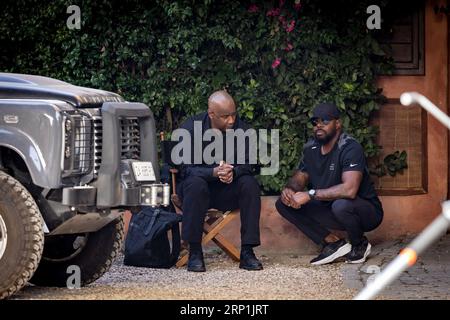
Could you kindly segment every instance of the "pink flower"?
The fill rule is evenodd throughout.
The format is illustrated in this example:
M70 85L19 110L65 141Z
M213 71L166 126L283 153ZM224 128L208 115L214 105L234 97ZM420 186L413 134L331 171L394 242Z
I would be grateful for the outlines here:
M290 43L289 42L284 50L287 51L287 52L292 50L293 49L293 45Z
M295 20L291 20L291 21L287 27L286 28L286 32L290 33L291 32L294 30L295 26Z
M255 13L259 11L259 9L257 5L255 4L253 4L249 6L248 11L248 12L253 13Z
M274 69L278 67L281 63L281 59L280 58L276 58L273 62L272 64L272 68Z
M281 15L280 15L278 19L281 24L282 22L283 28L286 24L286 21L285 16Z
M285 0L279 0L279 8L282 8L284 6Z
M270 17L271 16L279 16L280 14L280 9L278 8L274 8L270 10L269 10L266 15L266 16Z
M296 2L295 2L294 6L294 10L297 11L299 11L301 7L301 5L300 1Z

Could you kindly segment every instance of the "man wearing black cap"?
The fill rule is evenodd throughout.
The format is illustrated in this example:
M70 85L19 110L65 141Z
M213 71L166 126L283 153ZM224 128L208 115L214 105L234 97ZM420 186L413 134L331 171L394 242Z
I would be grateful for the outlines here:
M315 107L311 121L313 125L314 137L305 144L302 159L298 169L288 182L276 204L276 208L283 217L292 223L315 243L323 246L321 253L310 262L315 266L332 262L343 255L349 263L362 263L370 253L371 246L364 233L372 230L379 226L383 218L383 210L370 179L363 148L354 138L343 132L338 108L334 104L322 103ZM343 230L347 232L350 243L331 233L329 229ZM306 186L310 191L304 191Z

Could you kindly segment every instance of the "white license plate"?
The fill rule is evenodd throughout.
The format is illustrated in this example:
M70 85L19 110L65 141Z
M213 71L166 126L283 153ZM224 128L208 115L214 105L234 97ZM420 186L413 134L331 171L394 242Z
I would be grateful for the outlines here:
M151 162L132 162L132 166L136 181L156 181L156 179L152 164Z

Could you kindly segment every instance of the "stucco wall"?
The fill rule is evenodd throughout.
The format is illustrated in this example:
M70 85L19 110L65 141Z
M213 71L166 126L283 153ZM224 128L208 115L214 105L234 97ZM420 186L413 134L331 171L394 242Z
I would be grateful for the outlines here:
M447 198L448 156L447 129L437 122L432 116L428 116L427 150L428 154L428 193L423 195L409 196L385 196L381 198L385 211L385 219L380 229L376 234L377 237L390 238L407 233L417 233L435 217L441 210L440 203ZM440 3L444 5L446 1L428 1L425 14L425 76L402 76L380 77L379 86L383 88L385 95L389 98L399 98L404 91L416 91L426 96L442 110L447 113L448 81L448 38L447 17L442 14L435 14L433 8L435 4Z

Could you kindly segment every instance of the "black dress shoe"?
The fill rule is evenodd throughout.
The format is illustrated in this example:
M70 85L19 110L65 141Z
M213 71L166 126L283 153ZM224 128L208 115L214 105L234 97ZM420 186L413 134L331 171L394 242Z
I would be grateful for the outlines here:
M241 250L240 259L240 263L239 268L245 269L248 270L262 270L263 268L262 264L256 257L252 249L248 249L250 250Z
M193 272L205 272L206 270L203 257L203 253L200 251L189 252L189 257L188 261L187 270Z

